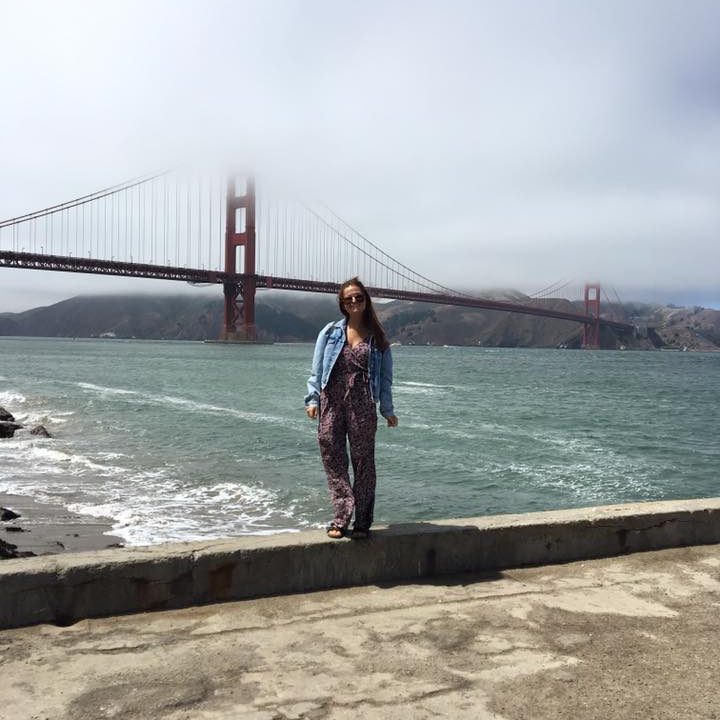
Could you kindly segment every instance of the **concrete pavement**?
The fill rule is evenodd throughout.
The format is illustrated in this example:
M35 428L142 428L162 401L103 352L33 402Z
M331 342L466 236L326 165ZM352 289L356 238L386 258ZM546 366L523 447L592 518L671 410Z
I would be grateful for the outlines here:
M217 720L435 718L514 720L628 720L720 719L718 683L720 676L720 545L671 549L549 566L439 577L404 584L372 585L209 605L203 607L80 621L68 627L43 625L0 632L0 715L15 720Z

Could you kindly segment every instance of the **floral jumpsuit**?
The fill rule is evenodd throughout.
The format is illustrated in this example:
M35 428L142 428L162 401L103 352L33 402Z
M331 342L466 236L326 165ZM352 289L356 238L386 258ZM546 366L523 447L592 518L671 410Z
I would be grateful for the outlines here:
M366 338L353 348L346 343L336 361L327 385L320 395L320 412L318 435L321 455L328 482L328 487L334 511L334 524L341 528L347 527L355 510L355 528L369 529L372 524L375 498L376 476L374 452L377 423L376 407L369 390L368 364L370 345ZM349 441L354 483L350 487L346 441Z

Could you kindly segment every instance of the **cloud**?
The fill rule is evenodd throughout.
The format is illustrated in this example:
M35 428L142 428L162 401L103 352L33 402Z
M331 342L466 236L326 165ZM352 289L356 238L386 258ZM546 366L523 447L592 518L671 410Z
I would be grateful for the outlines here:
M74 197L142 173L197 159L251 165L283 178L301 194L318 197L389 253L442 283L465 286L513 286L532 291L563 278L596 279L641 292L644 287L720 299L715 269L720 264L718 204L720 133L720 7L715 2L510 2L501 4L486 2L180 2L108 4L4 2L0 22L11 29L0 52L4 106L0 144L0 216L5 217ZM49 273L41 284L36 289L68 285Z

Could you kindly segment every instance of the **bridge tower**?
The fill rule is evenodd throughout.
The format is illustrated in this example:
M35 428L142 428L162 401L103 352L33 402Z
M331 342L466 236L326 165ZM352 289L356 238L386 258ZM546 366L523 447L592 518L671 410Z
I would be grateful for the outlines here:
M600 285L597 283L589 283L585 285L584 298L584 303L585 315L593 318L592 322L583 324L583 348L588 349L600 349Z
M252 342L256 340L255 309L256 282L255 275L255 190L253 177L246 177L244 194L238 194L236 177L232 176L228 179L226 198L225 267L225 272L233 275L241 273L243 277L237 281L227 281L223 283L224 299L224 324L220 340L232 342ZM243 247L243 268L239 272L237 266L237 247Z

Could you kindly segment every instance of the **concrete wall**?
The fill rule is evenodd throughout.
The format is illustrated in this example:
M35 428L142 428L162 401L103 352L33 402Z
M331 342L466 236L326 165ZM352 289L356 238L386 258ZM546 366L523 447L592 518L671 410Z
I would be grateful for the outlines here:
M546 564L680 546L720 542L720 498L612 506L572 510L393 525L375 529L369 541L329 540L322 531L173 544L0 561L0 629L43 623L68 624L83 618L181 607L246 598L366 584L402 582L452 573L498 570L526 565Z

